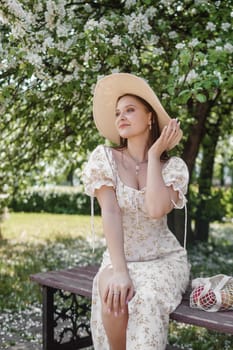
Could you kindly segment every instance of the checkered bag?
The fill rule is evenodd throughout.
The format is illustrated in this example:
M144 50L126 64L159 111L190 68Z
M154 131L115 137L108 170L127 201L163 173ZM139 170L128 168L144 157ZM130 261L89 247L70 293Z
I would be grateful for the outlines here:
M190 297L190 307L199 309L210 312L228 310L233 310L233 277L221 274L212 277L206 278L197 278L192 281L192 291Z

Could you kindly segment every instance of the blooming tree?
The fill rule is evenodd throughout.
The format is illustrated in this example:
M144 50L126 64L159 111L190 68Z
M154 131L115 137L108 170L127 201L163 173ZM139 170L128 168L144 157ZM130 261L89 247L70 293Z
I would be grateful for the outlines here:
M232 123L230 116L230 101L232 97L232 56L233 50L231 25L233 14L230 0L209 1L205 0L159 0L155 2L151 0L97 0L93 1L71 0L2 0L0 11L1 40L0 47L0 119L1 141L0 184L14 188L26 179L27 174L36 178L39 169L55 159L59 167L77 167L87 149L93 148L100 140L92 121L91 103L94 86L98 78L112 72L130 72L144 77L154 89L171 115L179 118L185 134L181 149L182 155L192 173L200 146L211 124L220 124L218 137L224 138L231 131Z

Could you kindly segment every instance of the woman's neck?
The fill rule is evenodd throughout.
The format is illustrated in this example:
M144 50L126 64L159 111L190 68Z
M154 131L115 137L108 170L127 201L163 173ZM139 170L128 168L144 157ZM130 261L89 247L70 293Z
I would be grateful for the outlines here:
M148 151L148 147L147 143L145 144L133 142L128 142L127 149L127 150L129 154L136 162L141 163L146 161L148 157L147 155Z

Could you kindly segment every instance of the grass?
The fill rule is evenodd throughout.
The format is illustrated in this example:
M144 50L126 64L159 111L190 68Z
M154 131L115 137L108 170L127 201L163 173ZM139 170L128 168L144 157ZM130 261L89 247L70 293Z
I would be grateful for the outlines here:
M10 241L25 242L35 243L47 241L55 241L59 238L65 238L63 237L73 238L80 237L89 238L91 237L90 222L90 218L89 216L57 214L37 213L11 213L6 221L1 225L2 229L3 238ZM99 217L95 217L95 228L98 235L101 235L101 222Z
M12 213L2 225L2 232L3 238L0 242L0 339L0 348L4 349L19 342L31 342L37 350L41 340L41 292L37 285L31 282L29 278L30 274L40 271L69 267L77 265L100 262L103 249L103 242L101 234L101 219L95 216L95 227L97 239L96 250L92 252L91 243L90 216L39 214L32 214ZM202 243L191 248L189 254L192 265L192 277L214 275L218 273L232 274L233 268L233 224L219 224L215 223L211 227L211 235L208 244ZM171 343L187 347L194 350L228 350L233 349L233 341L232 337L208 331L202 328L178 324L170 322L170 339Z

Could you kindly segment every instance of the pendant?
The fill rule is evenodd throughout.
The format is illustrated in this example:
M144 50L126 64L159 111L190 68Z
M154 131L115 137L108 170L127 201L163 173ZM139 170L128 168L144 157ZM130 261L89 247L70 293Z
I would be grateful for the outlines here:
M138 175L140 169L140 165L138 164L136 164L135 169L136 175Z

